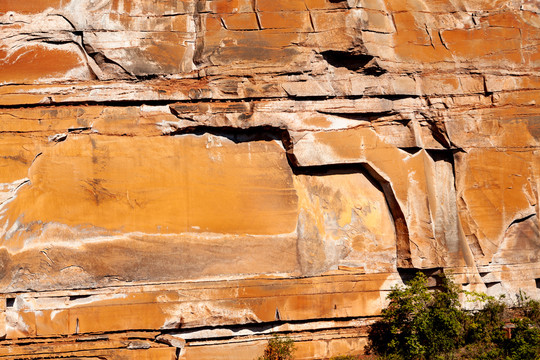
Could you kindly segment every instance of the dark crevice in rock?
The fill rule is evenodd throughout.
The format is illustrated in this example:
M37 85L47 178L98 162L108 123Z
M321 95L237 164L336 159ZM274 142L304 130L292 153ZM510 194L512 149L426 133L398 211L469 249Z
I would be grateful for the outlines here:
M421 115L425 118L425 123L431 132L432 137L436 141L442 146L447 149L458 150L465 153L465 150L453 143L449 135L444 121L431 118L428 114L422 113Z
M419 152L422 148L418 147L400 147L399 149L404 151L412 155L413 155Z
M380 67L374 56L363 54L357 54L345 51L327 50L320 53L325 61L334 67L341 67L353 71L359 71L369 75L379 76L383 74L387 71Z
M408 268L412 267L412 262L409 233L407 223L403 212L398 202L393 189L392 184L381 176L372 168L368 164L364 164L366 168L375 179L381 183L385 197L389 207L395 226L397 246L397 268Z
M284 145L286 149L291 143L289 135L287 131L279 128L268 126L264 126L252 127L244 129L239 128L227 127L195 126L191 127L186 127L167 134L169 136L187 135L188 134L200 136L207 134L224 137L237 144L240 143L256 141L281 141Z
M36 39L46 43L55 44L75 43L86 55L94 61L95 65L91 64L88 64L91 71L96 78L100 80L123 79L129 79L133 80L137 78L121 65L105 56L102 52L96 50L87 42L85 42L84 31L78 30L73 22L65 16L61 14L49 14L49 16L58 16L64 19L72 28L71 32L76 39L62 39L50 38ZM96 64L99 69L94 68Z
M6 299L6 307L9 308L14 307L15 302L15 298L9 297L7 298Z
M14 192L18 191L18 189L25 185L30 184L30 180L29 179L22 181L14 190ZM30 166L34 163L35 159L41 155L42 153L43 152L39 152L34 158Z
M483 77L483 82L484 94L486 97L489 96L493 96L493 92L488 89L486 77L484 75Z
M441 43L445 48L445 49L449 50L449 49L442 35L440 29L438 32L438 36Z
M77 342L89 342L104 341L108 341L109 339L109 337L105 335L94 335L96 336L79 337L74 340Z
M40 152L36 154L33 159L30 165L31 166L33 165L37 158L43 154L43 152ZM23 185L25 183L22 183L22 184L17 187L17 188ZM17 190L16 188L15 191ZM29 183L29 180L28 181Z
M308 74L310 74L310 72L309 70L299 71L291 71L288 69L285 70L277 72L273 75L273 78L285 78L284 82L285 81L288 81L288 77L293 76L300 76ZM247 77L250 78L254 78L252 77Z
M454 150L452 149L426 149L426 153L431 157L433 161L437 162L438 161L444 161L452 165L452 168L454 168ZM455 174L455 171L452 172Z
M59 106L63 107L72 106L102 106L104 105L110 107L129 107L146 105L159 106L170 105L179 102L176 100L109 100L90 101L92 100L80 101L55 102L52 98L50 103L46 103L11 105L0 105L0 109L24 109L29 108L52 107Z
M537 213L532 213L525 216L515 219L508 225L507 230L512 226L519 223L523 222L537 215L535 214Z
M123 67L121 65L105 56L103 53L95 51L88 45L84 44L84 48L87 53L94 61L103 73L102 80L115 79L123 79L127 80L130 79L132 80L137 78L134 75L130 73Z
M446 148L450 148L452 146L447 134L446 131L444 124L429 122L429 127L431 131L433 138L444 147Z
M317 110L318 113L326 114L340 117L352 120L363 121L367 121L372 122L384 117L392 116L397 114L397 112L391 111L380 112L350 113L340 113L330 112L322 110Z
M84 31L74 31L73 33L78 35L80 38L80 45L85 53L91 58L99 68L102 73L100 74L96 73L97 69L93 70L94 73L99 80L106 80L117 79L132 80L136 79L136 77L119 64L105 56L103 53L95 49L87 42L85 42Z
M501 282L499 281L495 281L493 282L486 282L485 285L487 289L491 288L499 284L501 284Z
M42 43L54 45L60 45L64 44L75 43L71 40L63 39L56 39L41 37L37 37L32 39L34 41L38 41Z
M237 144L239 143L257 141L280 141L285 149L288 162L293 169L299 165L293 153L293 143L289 133L287 130L276 127L268 126L258 126L246 128L224 127L217 127L194 125L196 126L182 128L163 135L167 136L194 135L200 136L207 134L224 137Z
M375 188L376 188L383 193L383 188L379 182L372 176L362 164L355 163L353 164L335 164L312 166L297 166L293 165L292 167L294 175L304 175L321 177L326 176L341 174L361 174L365 176Z
M234 334L212 337L204 337L204 339L193 339L196 341L200 340L209 341L228 339L237 337L236 333L245 330L263 335L270 330L276 327L289 324L292 325L302 325L330 320L346 322L360 319L377 318L373 316L366 316L364 317L343 317L321 318L316 318L301 320L289 320L285 321L281 320L259 323L236 324L212 326L204 326L181 329L160 329L161 333L164 334L177 335L181 337L183 333L189 333L201 331L229 330ZM327 327L317 327L316 331L335 329L335 326L329 326ZM294 332L294 330L288 330L287 333ZM272 333L276 333L273 330Z
M43 99L38 103L20 103L5 105L0 105L0 109L19 109L40 107L97 105L115 106L119 107L149 105L162 105L183 104L206 103L242 103L272 100L277 101L285 99L288 97L268 97L258 96L254 97L214 99L209 96L196 98L194 90L189 95L193 96L188 100L184 98L157 100L146 99L128 100L101 99L97 100L65 101L66 100L56 101L53 95L43 95ZM349 96L317 96L295 97L295 100L300 103L311 101L318 101L332 99L345 99L352 100L364 98L373 98L393 100L398 100L406 98L415 98L415 95L372 95L368 96L360 95L353 95ZM140 75L132 78L133 82L160 79L162 75ZM329 111L318 110L319 113L323 113L337 115ZM411 122L408 118L401 120L392 120L395 121L402 121L406 123ZM12 86L27 84L8 84ZM392 115L391 110L387 115ZM376 113L365 113L371 115ZM384 114L384 111L379 114ZM338 115L344 113L337 113Z
M262 335L269 334L269 331L277 327L287 325L304 325L316 323L323 321L351 322L357 320L365 320L378 318L378 316L358 316L356 317L351 316L325 317L296 320L277 320L265 322L249 323L237 323L188 327L164 329L159 329L160 335L149 337L142 336L136 333L135 336L128 336L129 339L143 339L157 342L158 343L167 343L159 339L161 335L175 335L182 339L182 334L188 334L196 332L228 330L232 331L231 335L210 336L201 338L196 338L188 340L201 341L199 340L210 341L228 339L237 337L237 333L243 330L247 330L253 333ZM150 335L154 335L157 329L147 328L135 328L126 330L114 330L98 333L79 333L76 341L87 341L108 340L110 335L124 334L130 335L130 332L146 332ZM351 328L353 325L346 325L340 326L329 325L324 327L317 327L314 331L330 330L338 328ZM282 330L281 333L288 332L295 332L295 330Z
M439 143L443 147L447 149L451 148L453 144L449 138L446 128L445 124L442 120L434 119L429 115L425 113L420 113L424 119L423 126L427 127L430 131L433 139Z
M83 131L87 131L93 129L90 127L72 127L67 129L68 133L78 133Z
M57 16L62 18L73 28L71 29L76 30L76 28L74 24L69 18L62 14L55 13L51 13L47 15L50 16ZM76 31L74 31L75 34Z
M418 273L423 273L428 279L428 286L435 287L441 285L442 278L438 275L442 275L444 272L443 268L439 267L433 268L420 269L416 268L398 268L398 272L404 284L408 284Z
M369 97L385 99L394 101L396 100L400 100L413 98L417 98L421 97L419 95L411 94L378 94L376 95L366 96Z
M137 80L141 81L145 81L158 79L161 78L162 75L156 74L146 74L142 75L133 75L135 76Z

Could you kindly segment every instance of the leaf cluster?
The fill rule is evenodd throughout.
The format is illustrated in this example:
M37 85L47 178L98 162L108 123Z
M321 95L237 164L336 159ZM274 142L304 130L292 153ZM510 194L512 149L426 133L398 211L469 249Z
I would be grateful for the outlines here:
M531 299L522 294L518 295L518 305L511 310L500 300L478 293L466 293L477 301L484 302L483 308L475 312L469 312L462 309L459 301L460 289L448 277L442 276L440 286L434 290L428 289L426 275L419 273L406 287L394 287L387 297L390 302L387 308L382 311L381 320L373 324L369 332L366 350L388 360L406 360L419 359L423 360L456 359L499 360L540 360L540 302ZM507 331L502 327L510 322L514 326L511 339L507 338Z
M293 340L288 337L282 337L275 335L270 339L269 339L266 347L264 351L264 355L258 358L257 360L293 360L293 354L295 349Z

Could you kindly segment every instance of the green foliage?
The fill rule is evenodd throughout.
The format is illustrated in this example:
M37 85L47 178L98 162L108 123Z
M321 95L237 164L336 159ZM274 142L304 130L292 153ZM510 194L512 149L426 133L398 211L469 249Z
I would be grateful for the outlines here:
M388 296L390 304L382 313L382 320L374 324L369 334L367 350L391 359L412 359L437 358L441 354L447 354L462 345L464 332L463 323L464 317L459 305L459 292L456 285L443 276L441 290L434 292L428 290L426 276L420 272L406 287L393 289Z
M513 322L516 326L512 331L512 338L504 341L503 346L507 360L533 360L540 359L540 328L534 326L532 320L525 318L520 319L514 319Z
M481 343L487 347L490 343L500 343L502 339L506 336L506 331L502 328L504 324L503 317L507 308L507 306L502 302L493 298L490 298L481 310L467 316L467 324L466 341L468 344Z
M522 310L524 316L533 322L536 326L540 326L540 301L534 300L532 299L526 294L520 290L520 292L516 295L518 308Z
M385 359L392 360L429 360L458 359L491 360L540 360L540 302L532 300L522 293L518 294L517 308L509 308L499 299L478 293L463 292L448 278L442 275L440 288L433 290L428 289L426 276L420 272L406 287L394 287L387 297L390 301L388 307L382 311L381 320L372 325L368 337L367 352L376 354ZM459 293L464 293L471 300L485 304L481 310L474 312L468 312L462 309L459 302ZM512 337L508 339L506 330L502 327L510 322L516 326L512 330Z
M258 360L293 360L293 353L295 349L293 340L288 337L280 337L275 335L270 339L269 338L268 343L264 351L264 355L258 358Z

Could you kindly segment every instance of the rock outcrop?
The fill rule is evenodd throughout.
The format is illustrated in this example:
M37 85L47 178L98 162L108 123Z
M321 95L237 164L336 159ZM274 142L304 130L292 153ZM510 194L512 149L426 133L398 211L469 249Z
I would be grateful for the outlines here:
M466 289L511 296L519 290L540 297L540 9L537 0L185 0L181 1L87 0L6 1L0 2L0 332L0 359L253 359L260 354L270 333L287 333L297 342L297 359L315 359L363 351L366 327L384 306L386 293L416 271L449 273Z

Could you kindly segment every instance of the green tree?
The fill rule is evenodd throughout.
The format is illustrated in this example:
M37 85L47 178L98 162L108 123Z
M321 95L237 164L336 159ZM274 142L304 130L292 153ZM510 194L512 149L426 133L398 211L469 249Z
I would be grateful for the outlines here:
M497 360L540 360L540 302L531 299L520 292L517 303L512 309L500 300L480 293L468 293L460 290L449 278L442 276L440 288L428 290L426 276L420 273L407 286L393 288L387 297L390 301L388 307L382 311L381 319L372 326L369 332L366 350L389 360L425 360L448 359ZM465 293L486 304L476 312L467 312L460 308L459 293ZM509 324L514 325L509 338L506 330Z
M427 285L427 277L419 272L414 279L406 286L401 288L396 287L387 295L390 302L387 308L382 311L382 319L373 325L368 336L368 343L366 350L386 357L390 359L433 359L444 358L462 345L464 340L464 312L460 309L459 296L459 289L447 278L442 275L440 291L429 291Z
M258 358L258 360L293 360L293 354L295 349L293 340L288 337L279 337L278 335L274 335L271 339L269 339L266 347L264 351L264 355Z

